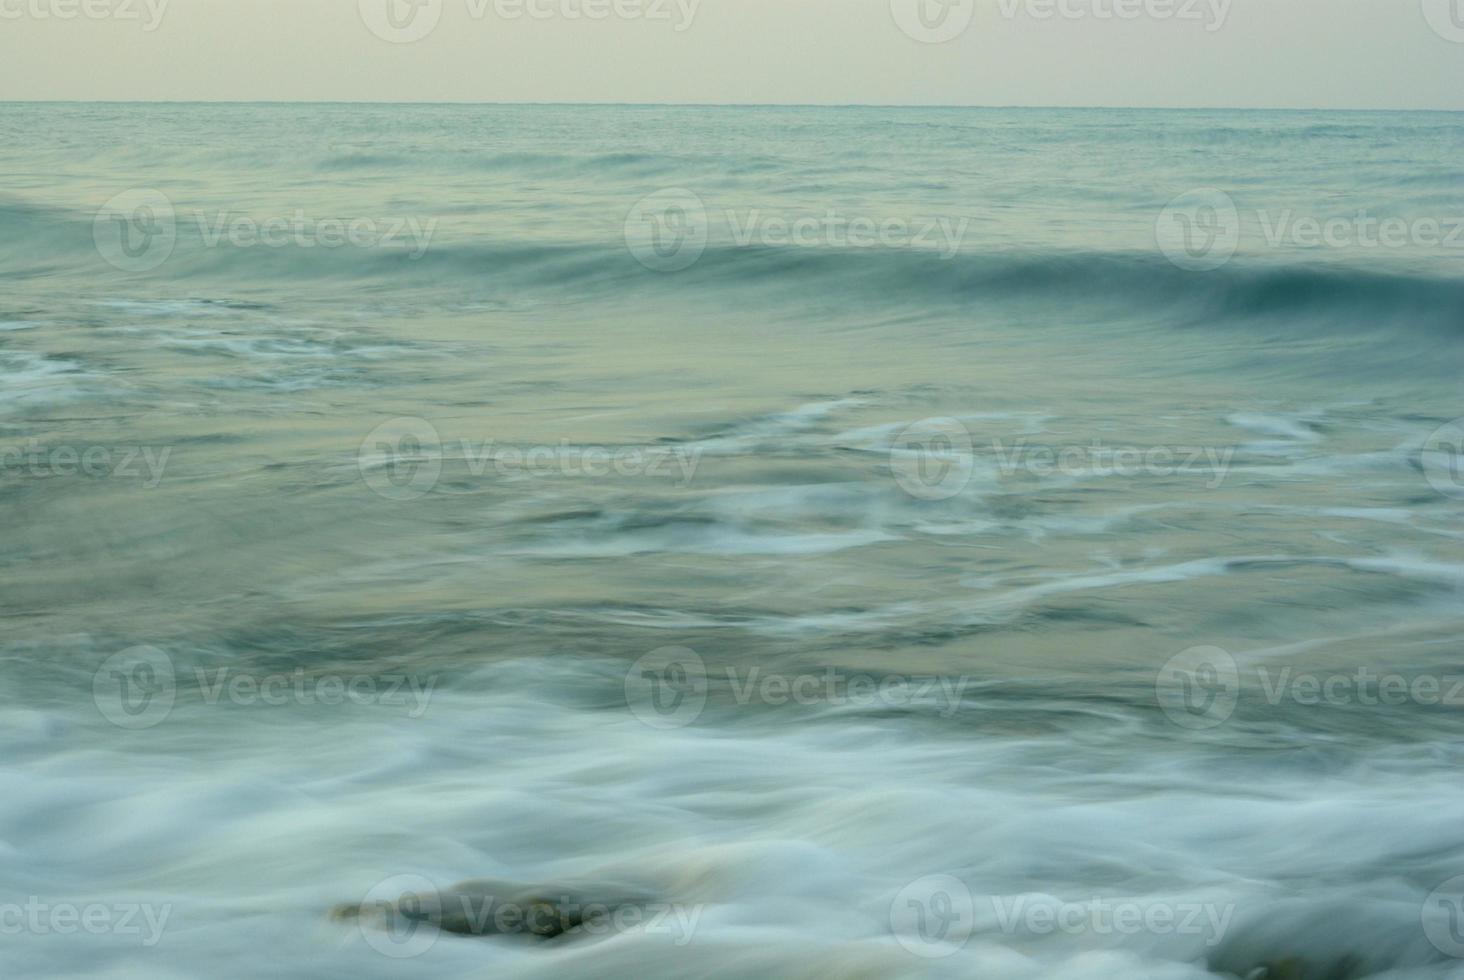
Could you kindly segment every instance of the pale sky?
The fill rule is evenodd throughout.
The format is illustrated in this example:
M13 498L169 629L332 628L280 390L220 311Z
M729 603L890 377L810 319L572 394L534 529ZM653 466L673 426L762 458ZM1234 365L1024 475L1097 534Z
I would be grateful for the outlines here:
M0 100L207 100L897 104L1464 109L1464 0L0 0Z

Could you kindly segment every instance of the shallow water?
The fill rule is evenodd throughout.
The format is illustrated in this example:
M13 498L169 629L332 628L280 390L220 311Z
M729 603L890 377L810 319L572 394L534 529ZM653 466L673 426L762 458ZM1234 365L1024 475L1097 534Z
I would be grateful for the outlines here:
M1460 443L1464 248L1424 240L1310 245L1274 231L1299 219L1464 220L1464 127L1450 114L569 107L0 105L0 495L8 532L0 541L0 923L14 976L556 976L1161 978L1272 975L1438 978L1464 975L1463 731L1461 488L1447 449ZM594 900L631 881L655 914L548 941L453 936L330 911L473 878L574 883ZM1237 205L1235 254L1175 250L1162 234L1171 201L1204 225L1217 197ZM850 238L854 220L889 232L878 244ZM55 916L95 907L94 929Z

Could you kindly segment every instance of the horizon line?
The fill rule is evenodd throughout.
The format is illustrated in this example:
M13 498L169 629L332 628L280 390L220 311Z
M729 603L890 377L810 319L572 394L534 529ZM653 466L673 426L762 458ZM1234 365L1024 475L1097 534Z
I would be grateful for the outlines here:
M438 106L659 108L872 109L997 110L1128 111L1185 112L1409 112L1464 113L1464 108L1389 107L1226 106L1001 104L913 103L835 103L685 102L567 101L408 100L260 99L0 99L0 105L247 105Z

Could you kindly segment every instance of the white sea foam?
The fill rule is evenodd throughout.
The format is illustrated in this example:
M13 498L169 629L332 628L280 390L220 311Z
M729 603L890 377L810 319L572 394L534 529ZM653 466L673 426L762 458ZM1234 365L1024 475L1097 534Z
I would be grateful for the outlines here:
M682 730L651 730L621 708L585 712L580 698L621 688L625 662L540 658L481 669L462 692L439 691L428 714L414 721L381 707L246 709L181 704L132 756L60 746L33 759L28 775L0 772L0 838L17 848L0 865L6 895L46 889L51 902L135 903L172 910L165 932L168 968L198 976L223 960L284 977L399 977L402 963L381 955L356 923L329 922L325 911L398 874L421 875L444 886L466 877L615 879L629 874L695 917L687 945L644 923L607 938L540 946L442 936L411 965L435 975L638 976L694 958L702 975L720 977L812 974L1026 978L1123 976L1216 977L1206 962L1230 954L1255 965L1292 956L1391 955L1432 979L1450 975L1416 926L1428 887L1347 870L1451 855L1462 791L1438 775L1434 746L1299 780L1258 760L1232 763L1228 780L1198 779L1184 745L1149 741L1137 756L1134 730L1093 719L1084 733L1011 738L919 734L874 711L752 729L714 713ZM1046 934L1004 924L1028 902L1213 908L1224 922L1216 934L1119 934L1092 928ZM929 963L907 951L890 913L902 890L928 875L952 876L969 891L976 917L945 960ZM62 965L42 937L24 936L7 951L14 971L141 969L153 953L126 935L104 935L73 944ZM1417 807L1410 789L1429 779L1434 806ZM71 714L64 723L99 736L98 721ZM1303 888L1315 875L1331 876L1328 887ZM1116 880L1115 867L1144 869Z
M1458 675L1463 577L1459 498L1419 454L1458 414L1464 284L1444 249L1249 250L1204 275L1176 268L1155 250L1155 219L1173 193L1213 183L1218 148L1270 161L1239 203L1272 211L1381 199L1406 219L1463 212L1456 123L1430 113L1300 114L876 108L66 104L0 105L1 155L18 181L0 207L7 308L0 336L0 967L5 977L358 980L428 977L1094 980L1253 980L1264 965L1299 960L1307 979L1455 980L1461 963L1429 940L1429 891L1464 870L1461 715L1443 705L1271 702L1250 687L1216 728L1186 728L1165 711L1166 663L1186 649L1225 648L1252 684L1258 670ZM417 958L395 960L378 922L331 915L399 875L632 888L680 906L695 924L688 944L646 925L546 942L440 936ZM628 210L657 187L686 187L717 213L911 220L974 208L981 232L955 255L824 242L743 249L718 238L677 274L649 271L626 248ZM440 232L418 260L380 248L240 247L183 234L154 270L112 268L99 253L97 205L127 187L166 192L189 228L193 212L435 221ZM140 905L169 916L160 943L123 931L8 934L15 903ZM752 671L952 682L896 701L778 700ZM1201 908L1215 932L1042 930L1040 910ZM410 674L434 683L426 704L298 702L301 677ZM590 473L574 464L588 447L661 449L695 471ZM152 672L118 669L154 647L177 667L172 708ZM130 452L172 453L156 486L117 473ZM166 708L152 728L108 695L126 681ZM556 465L499 471L487 447L533 447ZM654 668L664 649L694 649L709 681L698 706L694 671ZM390 419L426 420L419 445L376 441ZM952 464L960 487L911 485L919 463ZM1168 447L1170 466L1107 466L1118 455ZM1206 447L1204 478L1177 469L1184 447ZM650 691L696 716L665 723Z
M25 351L0 350L0 410L37 408L83 397L94 377L74 360L62 357L53 357Z

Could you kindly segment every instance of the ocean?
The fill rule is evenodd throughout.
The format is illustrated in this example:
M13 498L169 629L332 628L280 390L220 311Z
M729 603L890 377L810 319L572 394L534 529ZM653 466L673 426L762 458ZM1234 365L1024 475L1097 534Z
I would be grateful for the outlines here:
M1464 525L1464 115L1443 113L740 107L0 103L0 459L0 921L7 977L716 977L1165 980L1464 976Z

